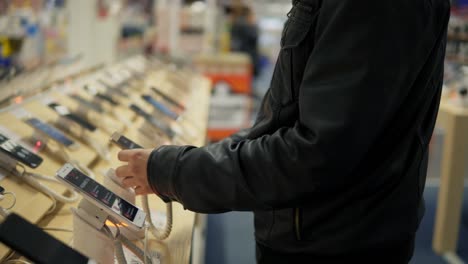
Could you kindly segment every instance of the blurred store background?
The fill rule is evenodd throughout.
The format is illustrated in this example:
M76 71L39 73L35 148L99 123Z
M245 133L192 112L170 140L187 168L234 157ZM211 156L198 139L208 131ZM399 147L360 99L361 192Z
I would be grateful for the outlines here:
M96 67L109 64L136 54L158 55L162 58L170 58L173 62L187 65L209 77L213 83L208 135L209 141L216 141L252 124L261 99L268 88L274 65L279 49L282 29L292 3L288 0L204 0L0 0L0 103L10 100L23 91L13 85L15 79L34 74L42 76L41 81L30 85L37 86L52 82L61 73L60 68L71 65L78 69ZM419 232L414 258L411 263L468 263L468 204L463 202L457 239L458 243L457 250L446 255L433 251L433 237L446 134L442 127L437 127L432 140L428 180L425 194L427 211ZM209 216L205 256L206 263L254 263L255 258L252 213L230 213ZM444 97L448 103L468 108L468 0L454 1L448 36ZM464 156L464 172L467 179L468 157ZM3 92L10 89L12 93ZM468 199L465 193L464 200Z

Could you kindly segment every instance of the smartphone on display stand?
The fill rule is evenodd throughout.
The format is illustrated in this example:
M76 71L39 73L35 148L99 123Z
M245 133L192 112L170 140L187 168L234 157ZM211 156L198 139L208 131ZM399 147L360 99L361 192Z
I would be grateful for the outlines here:
M141 209L132 204L114 193L99 183L83 173L68 163L57 171L56 177L61 181L71 186L87 200L110 215L111 215L117 220L124 223L126 227L136 231L142 230L146 217L146 213Z
M47 233L35 225L29 222L22 217L14 213L10 213L0 225L0 241L7 246L35 263L42 264L60 264L64 263L71 264L96 264L96 262L83 255Z
M70 120L73 121L78 124L82 127L92 132L96 130L98 128L92 124L85 119L81 117L76 114L70 112L68 108L57 103L49 103L48 106L61 116L65 117Z
M107 83L100 79L97 81L106 88L106 91L110 93L119 95L123 97L129 97L129 94L121 90L122 87L118 86L113 86Z
M175 132L166 124L162 122L161 122L135 104L131 104L130 107L134 112L142 117L153 126L156 128L160 130L164 133L171 139L175 136Z
M68 95L81 105L85 106L95 111L95 112L102 113L104 112L104 110L102 106L100 104L93 102L87 100L81 96L76 94L75 94Z
M180 102L177 101L166 94L160 90L155 87L151 87L151 90L155 93L160 96L165 100L173 105L177 107L181 110L183 111L185 110L185 106Z
M33 128L36 129L44 134L49 138L69 149L73 150L78 148L79 145L73 140L66 135L61 131L54 127L42 121L37 118L33 117L34 118L30 118L24 119L24 122L29 125Z
M154 99L154 98L149 95L141 95L141 98L145 101L151 105L158 111L162 113L166 116L174 120L177 120L179 116L179 115L167 107L167 106L160 102Z
M95 87L91 87L88 85L84 85L83 88L92 95L99 99L100 99L103 101L105 101L114 106L116 106L120 104L110 95L99 92Z
M43 160L41 157L22 146L15 142L11 140L3 134L0 134L0 151L13 159L22 163L26 165L31 168L37 168L41 164Z
M142 149L143 147L126 137L121 134L117 132L114 132L111 136L111 142L118 146L119 148L124 149Z
M109 95L100 93L97 93L95 96L100 99L109 103L114 106L118 106L119 104L116 100Z

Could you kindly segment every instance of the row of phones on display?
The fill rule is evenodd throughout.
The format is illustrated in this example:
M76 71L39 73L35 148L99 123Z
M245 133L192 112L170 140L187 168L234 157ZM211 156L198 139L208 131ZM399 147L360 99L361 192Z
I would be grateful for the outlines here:
M0 135L0 150L17 160L34 169L41 164L42 158L38 155L6 137L5 135ZM29 118L24 120L27 124L43 133L51 139L70 149L75 149L78 145L75 141L56 128L36 118ZM52 102L47 105L61 116L65 117L84 128L92 132L96 130L96 126L77 114L73 113L66 107L55 102ZM162 122L133 103L129 108L142 117L153 126L165 133L171 140L176 134L166 123ZM161 112L172 119L177 119L179 113L170 109L166 104L156 100L149 95L142 95L143 99ZM182 111L186 108L183 104L173 99L163 92L152 86L152 90L156 93L168 103ZM79 102L98 112L103 112L102 105L89 101L78 95L71 95L70 97ZM100 94L101 99L105 100L112 104L118 104L111 96Z
M32 168L36 168L42 163L43 159L39 156L6 136L0 133L0 151L5 154L11 158L24 164Z
M65 164L57 173L57 177L63 182L71 186L78 191L85 197L99 207L104 209L110 214L117 216L125 222L130 228L139 229L143 227L144 222L146 215L144 211L123 199L83 173L69 164ZM12 158L32 168L38 167L43 161L41 157L8 138L0 133L0 150ZM112 137L112 142L122 148L130 149L131 148L143 148L124 136L114 134ZM59 136L63 140L61 132L51 127L37 119L32 118L25 121L35 126L53 133Z
M73 188L78 192L86 199L111 215L120 220L128 227L134 230L142 229L146 215L146 214L143 210L122 198L85 174L75 168L69 164L65 164L62 168L58 170L56 177L60 180ZM111 142L123 149L129 149L142 148L141 146L128 138L118 133L114 133L111 137Z
M34 152L38 152L42 148L45 143L37 139L39 141L34 142L33 151L29 150L23 146L7 137L6 135L0 134L0 150L7 155L12 158L32 168L36 168L42 163L43 159L37 154ZM56 128L34 117L23 119L26 124L39 131L50 139L58 143L67 148L72 150L78 148L78 143Z
M2 152L32 168L38 167L42 162L42 158L38 155L10 139L7 136L0 134L0 149ZM41 132L51 139L67 148L72 150L77 148L78 144L64 133L56 128L44 122L37 118L33 117L24 120L25 123ZM73 121L89 131L95 131L96 127L85 119L71 112L64 106L55 103L51 103L48 105L60 115L65 117ZM174 132L165 124L161 122L146 112L136 105L131 105L131 109L144 118L150 123L158 128L171 138L174 138ZM40 147L41 142L37 142L35 146Z
M65 106L59 104L54 102L48 104L49 107L55 111L58 115L62 116L75 123L79 125L90 132L94 132L97 128L96 126L84 118L77 114L72 112ZM130 104L130 109L140 116L141 116L148 122L152 125L166 134L169 138L173 138L175 134L169 126L165 123L160 121L150 114L148 113L138 106L134 104ZM154 103L158 103L154 99L145 97L150 100Z

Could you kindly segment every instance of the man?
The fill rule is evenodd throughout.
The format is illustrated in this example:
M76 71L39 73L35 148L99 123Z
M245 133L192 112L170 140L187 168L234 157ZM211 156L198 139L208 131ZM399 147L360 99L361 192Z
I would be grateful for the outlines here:
M248 54L252 62L254 76L258 76L259 66L259 59L257 47L258 45L258 30L252 10L248 7L241 5L235 5L231 12L231 50L241 52Z
M428 145L437 114L442 82L446 35L450 7L448 0L304 0L295 1L283 33L279 57L269 90L265 97L255 125L249 130L200 149L190 146L164 146L155 150L136 150L119 152L119 159L129 163L117 169L117 176L124 178L125 185L134 187L138 194L155 193L166 201L178 201L191 211L206 213L219 213L234 210L253 210L255 217L255 233L257 244L257 262L263 263L407 263L413 254L414 236L424 211L422 196L427 168Z

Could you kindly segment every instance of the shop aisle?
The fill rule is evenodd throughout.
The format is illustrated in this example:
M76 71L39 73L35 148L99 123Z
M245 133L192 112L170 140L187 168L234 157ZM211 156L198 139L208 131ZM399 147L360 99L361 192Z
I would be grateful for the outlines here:
M255 245L253 231L253 214L244 212L233 212L224 214L212 215L208 216L206 264L214 264L255 263ZM426 212L417 234L415 252L412 260L409 264L442 264L446 263L443 259L432 252L432 239L438 190L438 181L439 175L443 141L443 131L436 129L432 140L430 162L428 172L428 182L424 194L426 205ZM463 213L459 239L458 255L468 264L468 188L465 192ZM270 65L263 70L259 77L254 83L253 93L257 98L261 98L268 88L274 66ZM256 100L257 108L261 100Z
M205 256L206 259L205 264L237 264L241 263L244 264L255 263L255 247L253 221L253 213L249 212L232 212L224 214L208 215L207 242Z
M255 246L253 232L253 217L252 213L240 212L229 213L216 215L210 215L208 218L206 264L215 264L222 263L226 264L243 263L255 263ZM424 195L426 202L426 212L417 234L415 253L410 264L442 264L446 263L443 259L432 252L432 237L438 189L438 186L427 186ZM460 230L458 251L457 252L461 259L468 263L468 188L465 186L464 205L462 223Z

